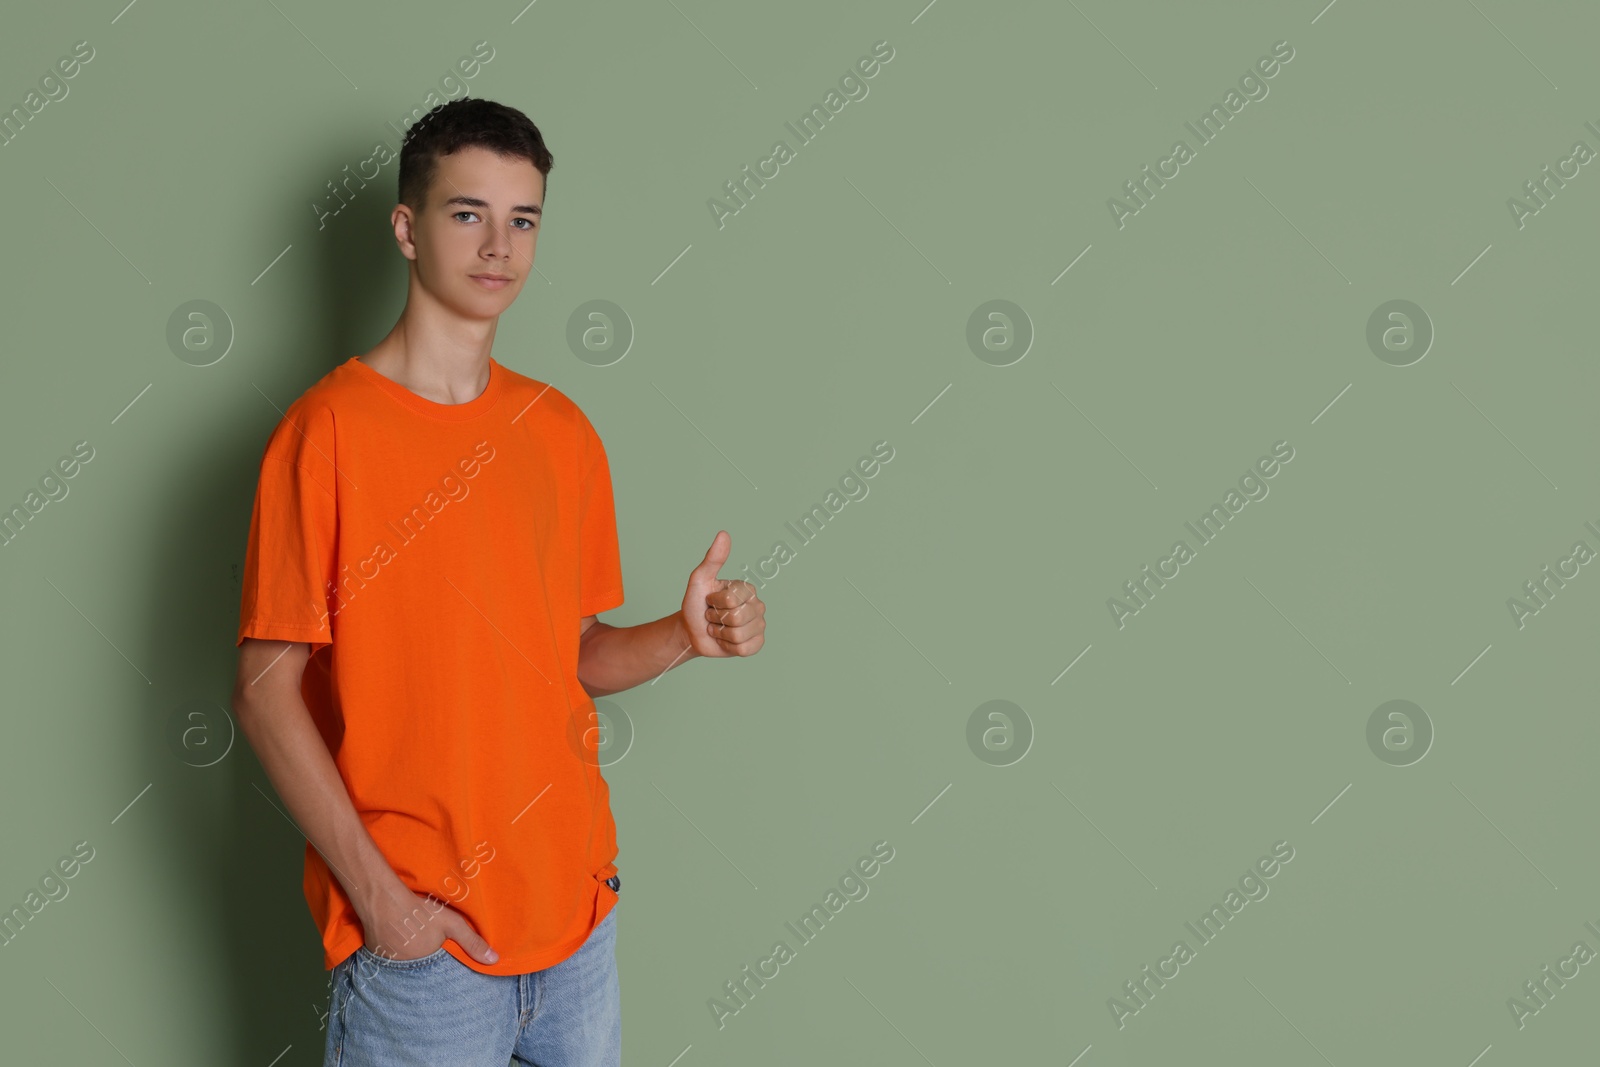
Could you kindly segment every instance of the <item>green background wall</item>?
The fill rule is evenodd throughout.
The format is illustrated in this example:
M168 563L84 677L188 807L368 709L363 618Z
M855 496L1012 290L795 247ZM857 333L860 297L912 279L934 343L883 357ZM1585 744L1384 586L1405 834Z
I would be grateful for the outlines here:
M327 979L299 886L303 841L226 711L255 465L280 409L337 362L372 347L400 313L406 266L387 229L395 162L335 213L327 184L358 168L430 92L468 91L525 109L555 152L537 274L500 326L494 358L572 395L604 436L614 475L628 602L603 618L624 626L671 613L718 528L734 537L728 577L787 542L795 554L765 587L769 642L754 659L694 662L600 705L635 736L607 768L618 826L624 1043L629 1064L977 1063L1572 1064L1595 1047L1600 962L1589 962L1520 1026L1507 1002L1583 943L1600 953L1595 700L1600 568L1586 564L1520 625L1507 602L1597 537L1593 250L1600 182L1587 164L1520 222L1506 203L1583 143L1600 151L1599 12L1573 3L934 3L751 5L712 0L485 5L144 2L8 10L0 40L0 106L10 110L81 40L94 56L0 153L6 212L0 504L18 503L78 440L95 456L0 554L5 623L0 906L18 905L80 840L95 854L0 955L0 1001L9 1063L320 1064ZM879 840L895 857L810 945L785 931ZM895 456L810 544L786 530L882 440ZM1294 454L1208 545L1186 530L1280 441ZM894 54L809 145L787 130L882 40ZM1280 841L1294 854L1208 945L1187 930ZM1187 130L1283 40L1294 54L1208 145ZM782 938L797 956L720 1029L707 1003ZM569 344L569 323L595 299L620 307L633 338L624 359ZM720 228L707 203L782 138L795 157ZM1182 538L1195 555L1121 626L1106 603ZM1107 202L1183 139L1195 156L1120 226ZM1118 1020L1110 1002L1184 939L1194 955L1138 1012ZM170 321L200 299L226 314L201 355L169 342ZM494 53L471 80L440 83L481 41Z

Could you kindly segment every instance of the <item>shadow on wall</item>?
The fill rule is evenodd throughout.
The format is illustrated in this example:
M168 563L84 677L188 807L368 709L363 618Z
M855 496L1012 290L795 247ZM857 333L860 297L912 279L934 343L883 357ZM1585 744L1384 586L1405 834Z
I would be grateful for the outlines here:
M283 239L261 261L291 247L254 285L220 290L216 298L233 319L237 332L231 352L218 363L191 371L211 378L210 428L196 423L190 469L164 483L181 491L159 513L168 523L149 574L150 627L136 661L149 664L153 684L145 711L162 739L144 753L152 817L169 829L171 900L182 902L167 921L195 923L193 943L209 947L186 964L211 971L231 1006L230 1049L208 1049L204 1062L284 1066L321 1064L331 977L301 889L305 843L230 712L244 556L260 459L270 434L289 404L327 371L370 348L388 332L404 305L408 272L387 220L396 200L397 159L321 229L309 205L371 132L349 128L298 157L309 161L288 181L271 183L284 194L265 206ZM262 250L232 249L225 256L235 265L249 264Z

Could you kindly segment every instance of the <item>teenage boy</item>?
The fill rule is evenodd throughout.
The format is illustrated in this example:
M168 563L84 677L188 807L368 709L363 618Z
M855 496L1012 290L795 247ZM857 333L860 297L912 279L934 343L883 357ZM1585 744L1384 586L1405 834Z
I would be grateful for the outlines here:
M618 889L615 828L599 763L593 698L626 690L695 657L751 656L763 646L765 608L750 583L717 578L732 541L722 530L690 574L680 610L641 626L612 627L595 616L624 602L609 462L600 437L578 406L558 389L505 368L490 357L498 321L530 278L552 159L537 128L521 111L470 97L437 107L409 129L400 157L393 235L410 264L407 303L395 327L370 352L337 365L287 408L262 456L246 554L234 713L306 842L303 887L332 973L325 1063L342 1067L538 1064L542 1067L619 1065L620 1003L614 949Z

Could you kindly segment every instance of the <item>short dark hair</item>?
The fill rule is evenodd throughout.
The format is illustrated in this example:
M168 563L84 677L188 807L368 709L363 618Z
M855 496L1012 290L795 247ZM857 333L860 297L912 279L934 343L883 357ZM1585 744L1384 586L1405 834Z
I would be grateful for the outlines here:
M504 157L526 159L543 174L547 193L549 174L555 164L538 127L519 110L488 100L465 97L435 107L408 127L401 149L398 176L398 200L420 213L436 176L439 158L467 147L485 147Z

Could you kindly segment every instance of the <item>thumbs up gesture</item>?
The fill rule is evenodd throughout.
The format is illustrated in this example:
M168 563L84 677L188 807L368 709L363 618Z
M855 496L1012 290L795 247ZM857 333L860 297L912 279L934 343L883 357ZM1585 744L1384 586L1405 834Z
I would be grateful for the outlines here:
M724 530L719 530L704 558L691 572L682 605L681 617L694 653L709 657L747 656L755 654L764 644L765 607L752 584L742 580L717 578L717 572L727 561L731 547L731 536Z

